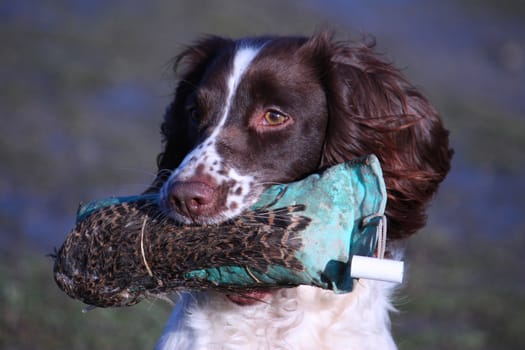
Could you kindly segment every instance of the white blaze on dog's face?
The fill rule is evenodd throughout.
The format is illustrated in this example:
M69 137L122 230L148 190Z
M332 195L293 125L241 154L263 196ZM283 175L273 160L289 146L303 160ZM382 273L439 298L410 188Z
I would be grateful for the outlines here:
M187 136L193 147L174 170L161 189L161 203L173 218L183 223L217 223L237 215L255 203L265 187L277 183L297 180L318 169L321 156L327 120L326 100L313 63L301 56L292 54L282 55L282 43L272 39L233 42L214 53L212 57L207 57L210 63L200 76L198 82L187 96L176 96L175 100L184 98L184 116L178 115L172 117L181 121L179 126L187 129ZM295 43L288 50L300 50L300 43Z

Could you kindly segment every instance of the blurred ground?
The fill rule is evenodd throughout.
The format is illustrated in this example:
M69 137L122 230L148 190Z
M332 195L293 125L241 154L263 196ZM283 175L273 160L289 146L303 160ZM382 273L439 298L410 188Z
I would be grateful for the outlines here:
M151 348L159 335L171 308L158 302L123 309L95 310L82 315L81 304L68 299L52 282L50 259L44 255L60 244L73 225L77 202L113 195L134 194L145 188L154 175L156 154L160 151L159 124L173 87L169 61L183 45L205 33L235 36L258 34L308 34L327 26L337 29L339 37L360 39L371 33L377 39L378 49L399 66L433 101L449 127L456 152L453 169L432 206L428 227L411 241L408 250L408 284L397 293L399 313L393 316L393 327L400 349L524 349L525 276L520 258L525 245L525 183L522 179L525 172L525 5L521 0L438 2L408 0L398 1L265 1L125 1L121 0L27 1L6 0L0 3L0 222L0 349L136 349Z

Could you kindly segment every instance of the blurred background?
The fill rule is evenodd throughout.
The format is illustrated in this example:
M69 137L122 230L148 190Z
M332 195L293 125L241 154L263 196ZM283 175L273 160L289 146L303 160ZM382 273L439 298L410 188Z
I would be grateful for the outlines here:
M161 147L159 129L163 111L170 99L174 85L170 59L187 44L206 32L234 37L258 34L310 34L325 27L336 29L339 38L361 40L374 36L385 58L395 63L433 101L451 132L451 141L456 151L453 168L430 209L428 226L410 241L407 254L407 283L398 291L395 304L400 311L392 316L393 332L400 349L525 349L525 275L522 258L525 242L525 2L521 0L400 1L300 0L154 1L59 0L22 1L1 0L0 11L0 349L144 349L153 347L172 308L160 302L144 302L132 308L98 309L82 314L83 304L70 299L57 288L52 278L52 260L45 255L60 245L73 225L78 202L109 196L139 193L152 181L155 170L155 158Z

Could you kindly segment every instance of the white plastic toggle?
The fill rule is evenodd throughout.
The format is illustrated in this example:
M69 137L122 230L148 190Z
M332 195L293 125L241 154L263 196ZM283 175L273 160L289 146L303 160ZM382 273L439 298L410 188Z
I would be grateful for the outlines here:
M351 270L350 274L352 278L359 278L377 280L399 283L403 282L404 268L404 262L395 260L372 258L374 257L368 257L353 255L351 263Z

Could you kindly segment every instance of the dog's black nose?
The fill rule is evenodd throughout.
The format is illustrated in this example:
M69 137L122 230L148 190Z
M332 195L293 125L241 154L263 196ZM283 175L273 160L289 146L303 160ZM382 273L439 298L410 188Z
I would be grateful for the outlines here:
M189 218L193 218L208 214L210 214L214 206L216 191L212 186L203 182L185 181L178 181L173 183L170 191L169 198L170 203L173 209L180 214Z

